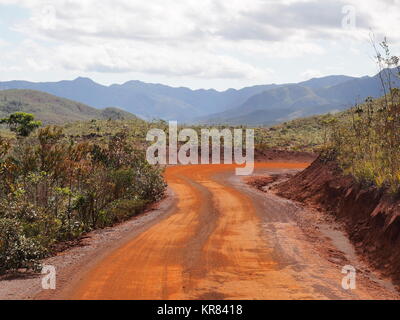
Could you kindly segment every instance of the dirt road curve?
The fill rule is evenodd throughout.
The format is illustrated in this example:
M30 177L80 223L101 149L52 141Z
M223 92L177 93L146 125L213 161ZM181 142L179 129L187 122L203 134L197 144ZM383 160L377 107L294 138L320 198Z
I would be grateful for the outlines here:
M372 276L365 269L357 279L357 290L347 291L341 288L341 267L347 263L358 261L348 261L353 254L340 251L334 244L343 241L332 229L333 240L298 218L304 210L291 202L253 189L246 185L241 178L234 175L234 165L171 166L166 173L166 178L177 199L176 203L162 219L98 262L69 293L68 299L348 299L397 298L388 283L377 279L371 280ZM257 172L263 174L303 168L308 164L280 163L257 164Z

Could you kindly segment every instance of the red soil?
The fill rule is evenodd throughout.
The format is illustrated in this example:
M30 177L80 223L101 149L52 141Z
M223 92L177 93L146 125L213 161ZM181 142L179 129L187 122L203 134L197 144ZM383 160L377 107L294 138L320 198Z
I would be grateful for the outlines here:
M400 284L400 228L400 200L388 195L383 191L374 187L364 188L350 176L345 176L337 165L333 162L327 162L317 159L310 167L284 182L277 185L274 189L278 195L315 206L332 214L344 227L357 250L372 266L381 271L384 275L392 277L395 284Z

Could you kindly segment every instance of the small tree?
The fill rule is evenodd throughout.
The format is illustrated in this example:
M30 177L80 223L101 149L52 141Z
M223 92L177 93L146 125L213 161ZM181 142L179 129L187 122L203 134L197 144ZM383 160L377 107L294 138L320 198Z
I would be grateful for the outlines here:
M7 118L0 119L0 124L7 124L12 132L16 132L18 136L26 137L30 135L31 132L42 125L42 121L35 121L35 115L23 112L17 112L12 114Z

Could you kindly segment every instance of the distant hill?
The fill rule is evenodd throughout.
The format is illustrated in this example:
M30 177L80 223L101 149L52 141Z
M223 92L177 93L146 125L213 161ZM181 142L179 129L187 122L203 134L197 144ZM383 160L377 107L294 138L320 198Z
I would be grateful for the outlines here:
M268 90L254 96L241 105L237 107L222 113L212 115L200 120L203 123L226 124L237 125L241 124L260 125L270 125L289 120L314 114L321 114L344 108L339 104L318 95L315 91L310 88L294 84Z
M313 89L327 88L343 83L348 82L346 81L357 79L354 77L339 75L332 75L334 76L329 76L318 78L313 78L309 80L298 83L298 85L304 86Z
M54 96L44 92L29 90L4 90L0 92L0 117L4 117L14 112L21 111L35 114L36 119L40 120L45 124L62 124L73 121L99 119L132 119L136 118L133 114L116 108L108 108L101 110L93 108L78 102Z
M42 91L50 94L80 102L89 106L101 109L112 106L124 109L146 120L162 119L167 120L176 120L183 123L250 125L270 125L296 118L336 111L345 109L357 101L361 101L369 96L378 97L383 94L378 76L357 78L340 75L333 75L325 77L312 79L295 84L271 84L248 87L239 90L231 89L222 92L214 90L193 90L183 87L177 88L159 84L146 83L139 81L129 81L123 84L116 84L108 86L101 85L87 78L79 78L69 81L34 83L25 81L16 81L0 82L0 90L9 89L29 89Z
M311 80L297 84L290 84L269 89L250 98L242 104L234 108L224 112L214 114L198 119L198 122L210 124L225 124L236 125L240 124L255 125L271 125L298 118L321 114L330 113L344 110L357 103L362 102L368 97L378 98L384 94L381 84L379 74L373 77L354 78L339 76L334 76ZM393 87L400 87L400 79L393 74Z

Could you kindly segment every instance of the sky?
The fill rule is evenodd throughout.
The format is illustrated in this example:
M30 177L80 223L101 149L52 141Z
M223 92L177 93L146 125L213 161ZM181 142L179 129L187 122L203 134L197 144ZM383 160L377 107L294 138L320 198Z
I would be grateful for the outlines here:
M378 42L387 36L394 54L400 54L400 0L198 0L37 0L0 0L0 81L14 80L45 81L70 80L80 76L89 78L106 85L134 80L178 86L222 90L262 84L298 82L312 78L335 74L357 76L372 75L377 72L371 40L371 36Z

